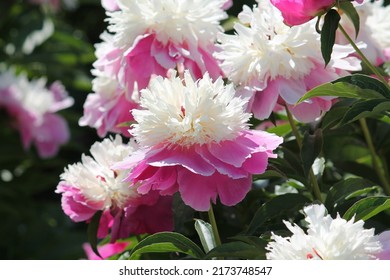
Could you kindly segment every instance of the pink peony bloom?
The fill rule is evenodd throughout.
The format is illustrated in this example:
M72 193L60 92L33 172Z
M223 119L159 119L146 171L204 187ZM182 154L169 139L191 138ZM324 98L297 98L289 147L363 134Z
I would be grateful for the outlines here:
M0 75L0 107L4 107L10 116L14 121L14 125L20 132L24 148L27 149L34 144L40 157L45 158L51 157L57 154L60 146L68 142L70 136L68 126L65 120L55 112L64 109L73 105L73 99L69 96L60 82L56 82L51 85L49 89L45 88L46 80L42 78L38 80L29 81L25 75L15 76L14 72L9 71Z
M215 0L183 1L179 3L173 0L159 1L155 0L129 1L117 0L120 11L108 13L110 25L108 29L114 34L114 46L123 51L123 55L118 78L119 83L125 88L127 93L138 95L137 90L141 90L147 86L151 77L155 75L167 76L170 69L176 69L181 73L187 68L196 79L201 78L206 71L215 79L222 74L216 60L211 54L216 50L214 44L218 32L222 31L219 21L228 18L224 10L230 6L230 1L222 0Z
M117 135L115 139L106 139L99 143L95 143L90 150L93 157L83 155L81 163L69 165L61 175L61 181L58 185L56 192L62 194L62 209L75 222L88 221L99 211L103 211L99 226L98 237L103 238L110 233L112 242L120 238L125 238L132 234L153 233L164 230L172 230L171 197L160 197L157 192L151 192L145 195L141 195L128 183L123 181L127 173L123 170L113 170L110 165L122 160L137 149L137 145L133 141L126 145L122 143L121 137Z
M252 111L255 117L259 119L268 118L272 111L279 111L287 106L297 120L304 122L311 122L322 116L332 106L334 98L324 97L314 98L298 105L295 104L307 91L323 83L329 82L349 73L347 71L356 71L361 69L360 60L355 57L349 57L355 51L350 47L335 45L330 64L325 68L320 49L319 36L316 32L312 22L298 26L289 27L283 23L283 19L279 11L265 0L252 10L247 5L239 15L240 23L235 24L236 35L221 34L219 38L221 50L214 55L221 61L220 65L225 74L238 88L238 93L247 96L252 96L248 109Z
M139 186L138 193L148 193L152 191L158 191L163 195L170 195L178 191L186 204L199 211L207 211L210 207L210 202L215 203L218 196L222 204L231 206L236 204L242 200L251 188L252 182L252 174L259 174L264 172L268 163L268 159L276 157L273 151L282 142L282 138L262 131L249 130L247 122L250 116L245 110L248 99L234 97L235 93L232 85L224 86L222 78L218 78L214 83L208 74L196 82L192 78L187 70L183 81L177 77L172 77L168 80L158 76L152 80L148 88L142 91L141 104L143 110L133 109L134 118L137 122L130 131L137 141L143 148L116 166L120 168L133 168L126 179Z
M270 0L275 7L281 11L283 17L286 24L291 26L298 25L305 23L309 21L315 17L324 13L336 4L336 0Z
M110 243L99 246L98 245L98 250L101 257L97 256L93 251L90 244L88 243L84 243L83 246L82 246L87 257L87 259L92 260L98 260L107 259L110 257L123 252L129 244L129 242L118 242L114 243Z

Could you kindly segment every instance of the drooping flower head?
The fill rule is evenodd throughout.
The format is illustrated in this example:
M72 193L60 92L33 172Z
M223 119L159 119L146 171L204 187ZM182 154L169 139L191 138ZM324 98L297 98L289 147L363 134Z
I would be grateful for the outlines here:
M258 130L249 130L247 122L250 116L245 110L248 100L240 97L235 97L235 92L232 85L224 85L222 78L218 78L215 83L207 73L202 79L195 81L187 70L183 80L178 77L165 78L157 77L152 80L148 88L142 91L141 104L142 109L132 110L136 122L130 132L145 150L127 159L121 164L122 168L131 166L133 170L129 175L128 179L134 183L143 183L137 190L142 193L146 193L152 190L157 190L162 194L169 195L179 191L184 202L199 211L208 211L211 202L216 203L217 196L224 205L234 205L241 201L250 189L252 182L251 174L264 173L267 166L268 158L277 156L272 152L282 142L282 138Z
M305 23L309 21L315 17L323 14L328 10L336 4L336 0L271 0L271 2L274 6L280 10L283 16L285 23L291 26L295 25L299 25ZM260 2L264 0L259 0Z
M73 105L73 99L69 97L63 86L59 81L55 82L48 88L46 88L46 79L42 78L35 80L29 81L26 75L22 74L17 76L13 71L9 70L0 75L0 107L4 107L13 120L13 124L20 132L24 148L28 149L33 142L36 147L38 154L43 158L51 157L57 154L60 146L69 140L69 129L65 119L55 113L58 111L67 108Z
M239 16L240 22L236 23L234 27L236 35L221 34L219 38L221 51L214 54L222 61L220 65L227 77L243 90L252 91L254 95L250 107L255 117L262 119L267 118L273 110L277 110L277 106L288 106L297 119L304 122L310 122L321 116L323 112L329 110L332 104L331 98L315 98L295 106L299 98L310 89L323 83L331 81L337 78L342 74L346 74L346 70L360 69L359 59L353 58L345 58L354 50L350 48L341 48L335 46L331 63L325 68L320 49L319 36L316 32L313 22L298 26L289 27L283 23L283 19L279 11L267 1L260 1L259 6L251 9L245 5Z
M283 237L272 234L273 241L269 243L266 249L270 252L266 254L267 259L286 260L302 260L306 259L335 260L357 260L372 259L376 258L376 254L380 253L383 249L381 243L374 234L374 229L364 229L364 222L361 220L355 222L353 217L349 222L338 215L334 220L327 212L323 205L311 205L304 208L304 212L306 216L305 220L308 224L308 228L307 233L297 225L293 225L289 222L283 221L292 234L292 237Z
M141 89L146 87L152 75L166 76L168 69L189 69L195 78L200 78L207 70L214 79L221 74L216 61L212 54L215 50L214 44L218 32L222 31L220 21L228 17L224 10L229 1L223 0L168 0L164 1L150 0L138 0L134 1L116 0L120 10L107 14L110 16L108 20L110 24L109 29L114 35L114 44L124 52L121 68L118 79L127 88L127 92L132 93L135 87Z
M168 213L163 219L157 213L161 210L165 215L167 211L162 209L157 205L162 205L163 200L170 200L165 198L160 198L157 194L152 192L144 196L139 194L136 189L128 183L123 181L127 173L123 170L115 170L110 167L115 163L122 160L137 149L137 145L132 141L127 144L123 144L121 137L117 135L115 139L105 139L101 142L97 142L92 146L90 150L92 157L83 155L81 162L68 166L60 176L61 181L57 187L56 193L62 193L62 206L65 213L75 222L88 221L94 216L97 211L103 211L103 216L100 223L99 234L102 238L107 235L110 228L111 230L111 240L114 241L118 238L122 238L127 237L131 234L135 234L149 232L144 230L150 226L143 226L151 224L156 221L145 220L140 223L139 215L144 215L142 212L147 211L155 213L156 217L160 219L154 228L163 228L170 231L171 225L171 217ZM139 207L144 207L149 206L141 211ZM156 231L151 228L152 233Z

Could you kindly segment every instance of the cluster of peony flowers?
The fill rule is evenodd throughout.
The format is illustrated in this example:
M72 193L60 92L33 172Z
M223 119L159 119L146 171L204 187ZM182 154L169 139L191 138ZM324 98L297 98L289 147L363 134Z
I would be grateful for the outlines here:
M320 260L357 260L380 259L390 259L390 231L385 231L378 236L374 234L374 229L364 229L364 222L361 220L355 222L353 217L349 222L338 215L334 220L327 212L324 205L311 205L304 208L303 211L306 216L305 220L308 224L308 228L307 233L297 225L292 225L289 221L284 221L286 226L292 234L290 237L282 237L272 233L272 237L273 241L268 244L267 249L267 259L276 260L303 260L307 259Z
M73 99L69 97L62 84L58 81L51 84L49 88L46 88L46 80L42 78L35 80L29 81L25 74L16 75L12 69L0 74L0 109L4 109L12 120L13 126L20 132L23 145L27 150L33 142L40 157L44 158L51 157L57 154L60 146L68 142L70 136L68 126L64 118L55 113L58 111L67 108L73 105Z
M102 5L107 11L109 28L101 36L102 42L96 45L96 60L93 66L93 91L87 97L79 125L94 127L101 138L110 133L122 134L94 144L90 150L91 156L83 155L80 162L66 167L56 191L62 195L62 206L65 213L75 222L88 222L97 214L102 213L97 237L111 236L111 242L136 234L173 230L172 196L177 193L185 204L198 211L208 211L218 200L222 205L232 206L242 201L251 189L254 174L262 174L267 168L269 159L277 157L276 150L283 141L282 137L249 127L250 118L267 119L273 111L288 109L298 121L313 122L327 112L336 100L331 97L316 97L296 106L297 101L310 89L361 69L361 61L352 48L340 40L335 46L331 61L326 68L321 54L320 35L316 33L314 17L333 7L336 1L277 1L261 0L252 8L244 6L234 26L234 35L224 34L220 22L228 17L226 11L233 1L219 0L133 0L102 0ZM268 258L346 258L371 258L383 252L383 247L370 230L363 230L361 222L347 222L338 217L333 221L323 207L312 206L304 209L310 226L309 235L317 228L333 237L324 236L324 240L313 238L306 242L305 232L286 222L287 226L301 243L295 245L295 237L285 238L273 235L274 242L270 242ZM357 251L338 251L329 244L338 233L348 234L353 232L361 238ZM111 246L104 247L108 256L125 248L126 244ZM131 138L125 144L122 137ZM340 233L333 225L340 225ZM288 10L296 12L287 16ZM309 9L297 9L304 6Z

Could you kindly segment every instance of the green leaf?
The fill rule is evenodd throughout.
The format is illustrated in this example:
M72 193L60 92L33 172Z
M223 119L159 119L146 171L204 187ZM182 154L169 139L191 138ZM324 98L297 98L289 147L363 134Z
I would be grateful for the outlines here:
M231 258L246 259L264 259L264 253L255 246L243 242L237 241L223 244L215 248L208 253L205 257L205 259L209 259L217 257Z
M365 221L381 212L390 208L390 197L368 197L360 200L350 207L347 211L343 216L344 219L349 220L355 215L355 220L360 220L360 219Z
M98 240L97 235L100 219L102 215L103 211L97 211L93 217L88 225L87 233L88 237L88 240L94 253L101 258L102 258L97 248Z
M343 2L339 2L339 7L348 17L352 22L354 26L355 30L355 39L358 36L360 27L360 18L358 13L356 9L351 2L345 2L347 1Z
M302 146L301 153L300 153L304 169L305 174L308 175L311 168L315 160L320 153L322 149L323 141L322 131L321 129L317 129L312 135L310 134L306 131L302 142Z
M253 235L266 221L272 218L279 216L284 212L288 212L294 209L300 209L305 203L309 203L310 201L308 198L300 194L286 194L284 195L278 196L270 200L262 205L256 212L248 228L246 233L249 235Z
M330 62L332 52L335 41L336 35L336 31L338 27L339 22L341 18L337 11L333 9L330 9L326 15L325 14L324 22L321 33L321 50L323 58L324 58L325 66Z
M362 118L373 117L379 117L386 112L390 112L390 100L380 99L371 99L373 100L356 101L351 107L345 114L339 124L342 125L350 123Z
M382 96L376 98L384 97L390 99L390 92L388 88L382 82L375 78L373 78L367 75L359 74L355 74L347 76L337 79L331 83L345 82L352 85L356 86L364 90L372 90L380 94ZM360 98L364 99L366 98L362 97ZM370 99L372 98L367 98Z
M374 183L368 180L361 178L349 178L339 182L331 187L326 198L325 205L327 209L332 209L337 207L344 203L347 200L357 196L366 194L371 192L376 188Z
M345 82L338 82L336 83L326 83L314 88L306 93L306 94L299 99L297 103L300 103L308 99L315 97L325 96L340 97L350 98L365 99L379 99L384 97L381 94L371 89L363 89L355 85Z
M216 242L214 236L212 227L210 224L199 219L195 219L195 228L200 238L203 247L206 253L207 253L211 250L216 247Z
M138 254L154 252L156 253L179 252L190 256L197 259L202 259L205 255L201 248L192 241L186 237L181 234L173 232L161 232L149 236L144 239L140 242L134 247L130 254L130 259L135 259Z

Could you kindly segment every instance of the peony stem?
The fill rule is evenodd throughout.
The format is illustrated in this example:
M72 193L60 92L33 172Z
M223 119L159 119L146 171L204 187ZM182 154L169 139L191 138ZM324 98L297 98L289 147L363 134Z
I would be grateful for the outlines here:
M375 66L372 65L372 64L366 57L358 47L342 26L343 25L339 24L338 27L344 36L348 41L365 64L389 90L390 90L390 86L385 79L381 73L377 70Z
M213 232L216 244L216 246L222 245L221 244L221 240L219 234L213 209L213 205L211 204L210 203L210 208L208 212L209 221L212 227Z
M302 138L296 125L293 117L287 106L285 106L287 114L288 119L294 135L296 139L299 149L300 150L302 150ZM323 201L320 189L315 175L312 168L310 168L309 173L309 177L312 187L313 194L316 199L321 202L323 202Z
M387 195L390 195L390 184L388 180L385 175L386 173L381 162L379 157L376 153L375 149L370 132L367 125L365 118L364 118L359 119L359 120L364 136L372 158L372 166L377 174Z

